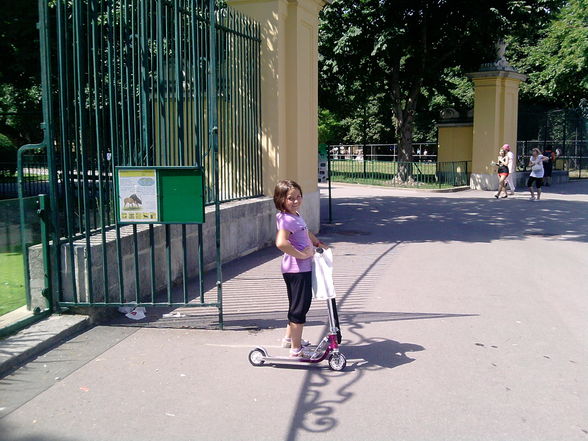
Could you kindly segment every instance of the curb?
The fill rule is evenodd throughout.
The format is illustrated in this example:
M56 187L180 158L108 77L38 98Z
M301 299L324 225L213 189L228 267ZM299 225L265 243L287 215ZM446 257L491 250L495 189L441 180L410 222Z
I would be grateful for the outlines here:
M20 367L28 361L60 342L88 328L91 324L88 316L74 315L53 315L19 332L0 341L0 379Z

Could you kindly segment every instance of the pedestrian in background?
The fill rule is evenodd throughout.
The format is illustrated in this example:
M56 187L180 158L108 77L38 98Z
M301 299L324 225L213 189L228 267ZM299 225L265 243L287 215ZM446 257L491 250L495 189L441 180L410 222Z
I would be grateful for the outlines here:
M544 170L544 164L548 159L541 154L539 148L534 148L532 151L532 155L529 162L529 167L531 167L531 172L527 182L527 185L531 194L530 201L540 200L541 194L541 188L543 184ZM536 198L533 189L533 184L535 185L537 192L537 196Z
M493 163L498 166L498 176L499 178L498 193L493 196L498 199L504 190L504 195L500 198L506 198L508 197L506 189L506 180L509 175L509 170L508 166L509 160L506 155L506 151L502 147L498 153L498 158L496 163Z
M506 153L508 160L508 165L509 173L506 179L506 183L510 190L510 194L514 196L515 190L514 174L516 169L516 162L514 154L511 150L510 144L504 144L502 148Z
M555 160L555 154L550 146L544 148L543 156L548 159L543 163L544 171L544 184L547 186L551 186L552 172Z

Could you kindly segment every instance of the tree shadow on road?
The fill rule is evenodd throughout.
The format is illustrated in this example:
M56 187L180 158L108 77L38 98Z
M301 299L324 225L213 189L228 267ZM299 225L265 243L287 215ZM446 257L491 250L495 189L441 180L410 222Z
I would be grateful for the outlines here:
M495 240L525 240L531 237L541 236L556 240L588 242L588 202L575 200L547 199L536 203L521 197L497 200L489 195L488 199L468 197L382 195L371 197L346 197L333 199L334 210L333 224L323 226L321 234L333 241L341 241L364 244L401 241L406 242L448 242L452 241L488 243ZM329 201L323 199L323 206Z
M338 425L337 410L352 399L355 394L351 389L371 371L395 368L415 361L406 353L421 351L425 349L419 345L399 342L381 338L372 338L350 346L345 346L345 353L348 357L349 363L345 371L341 372L332 372L325 367L321 369L311 369L307 374L286 439L292 441L296 439L301 431L317 433L322 433L330 431ZM327 392L326 387L333 383L340 384L335 392Z

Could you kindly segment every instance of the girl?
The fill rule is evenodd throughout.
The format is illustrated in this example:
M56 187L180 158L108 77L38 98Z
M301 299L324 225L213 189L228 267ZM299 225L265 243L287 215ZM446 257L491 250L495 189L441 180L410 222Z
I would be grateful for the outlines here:
M499 151L499 156L496 164L498 167L498 174L499 180L498 193L493 196L498 199L502 191L504 191L504 196L501 198L507 198L506 184L506 180L509 175L509 158L506 154L506 152L502 147Z
M282 347L290 347L290 357L303 357L302 347L311 344L301 339L303 328L312 299L312 259L315 247L329 248L325 244L319 241L308 229L305 222L298 212L302 204L302 189L296 182L289 180L282 180L276 185L274 193L274 203L279 212L276 216L277 226L276 246L284 253L281 265L284 280L286 284L289 303L288 318L288 323L285 336L282 342Z

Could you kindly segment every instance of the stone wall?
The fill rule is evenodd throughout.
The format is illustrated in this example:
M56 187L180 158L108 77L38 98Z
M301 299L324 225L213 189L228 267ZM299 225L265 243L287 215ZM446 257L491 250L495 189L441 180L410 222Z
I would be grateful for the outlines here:
M92 275L93 302L104 301L107 290L110 302L119 299L119 280L116 235L115 230L107 231L105 245L100 234L90 237L90 254L85 239L62 245L60 251L62 271L62 300L73 301L74 285L80 302L89 302L89 278L85 268L89 267ZM262 197L252 199L221 204L221 255L224 263L273 244L275 239L275 207L271 198ZM167 284L165 225L156 225L153 230L153 252L151 248L149 225L137 225L137 237L138 267L140 284L139 291L140 296L151 296L151 254L154 258L155 286L157 290L165 288ZM133 238L133 226L126 226L120 229L120 245L125 301L135 301L135 244ZM215 222L214 207L206 207L206 221L203 226L204 269L214 268L216 260L215 247ZM171 274L174 281L181 280L183 254L181 225L170 225ZM198 240L197 225L186 225L187 277L198 276ZM38 297L42 288L42 271L32 271L31 289L33 297ZM31 248L29 260L31 268L42 268L41 245ZM106 272L108 280L108 289L105 283L103 253L107 256ZM69 250L73 247L73 260ZM91 254L91 266L87 260ZM316 195L311 194L310 200Z

